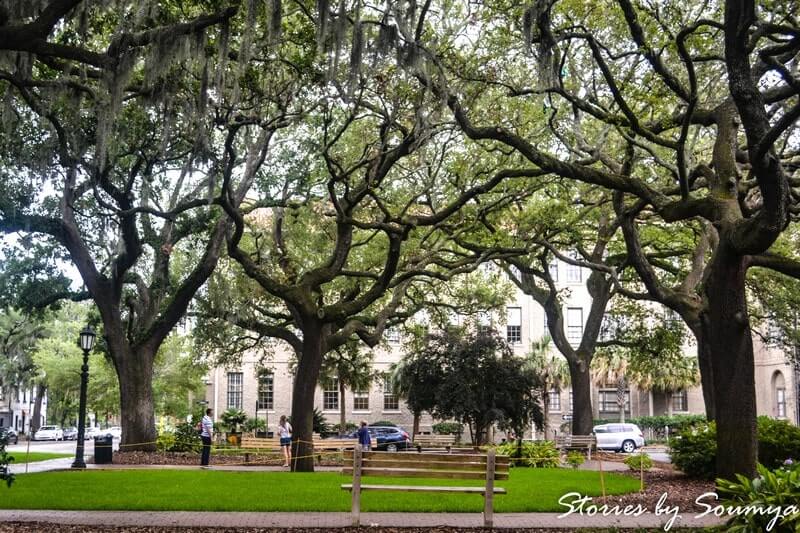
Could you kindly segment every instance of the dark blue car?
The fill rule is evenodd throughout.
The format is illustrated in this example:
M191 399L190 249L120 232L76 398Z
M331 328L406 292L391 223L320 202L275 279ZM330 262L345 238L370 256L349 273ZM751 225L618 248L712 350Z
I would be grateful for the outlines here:
M368 426L371 440L371 449L376 450L393 452L411 447L411 440L409 434L403 429L399 427L387 426ZM349 438L358 438L357 431L346 436Z

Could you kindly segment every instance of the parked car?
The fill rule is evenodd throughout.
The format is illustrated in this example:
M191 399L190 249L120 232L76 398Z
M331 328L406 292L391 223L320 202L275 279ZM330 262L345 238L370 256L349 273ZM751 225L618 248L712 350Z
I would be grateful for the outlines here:
M78 430L77 428L73 426L73 427L64 428L63 432L63 436L64 440L77 440L78 434Z
M18 444L18 436L16 432L12 428L6 427L0 427L0 441L5 439L8 444Z
M34 435L33 440L54 440L59 441L64 439L63 429L58 426L54 426L44 426L40 427L38 431Z
M85 430L85 434L84 436L86 440L95 438L96 437L104 436L106 434L105 431L98 427L95 426L91 427L87 427Z
M598 449L608 449L628 453L632 453L636 448L644 446L645 442L642 431L637 425L628 423L612 423L595 426L593 430L596 436Z
M120 439L121 437L121 427L117 426L116 426L106 429L104 434L107 436L111 436L113 438Z
M409 434L402 427L384 426L368 426L371 439L371 448L374 450L386 451L393 452L406 449L412 446ZM358 438L357 431L347 435L347 438Z

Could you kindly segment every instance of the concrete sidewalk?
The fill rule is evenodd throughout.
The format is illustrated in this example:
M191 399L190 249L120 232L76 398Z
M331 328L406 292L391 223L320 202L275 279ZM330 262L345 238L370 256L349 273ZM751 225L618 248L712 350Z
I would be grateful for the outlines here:
M300 513L220 512L68 511L0 510L0 522L43 522L70 525L152 527L163 526L178 527L261 528L272 527L295 528L344 528L350 526L351 518L349 513L336 513L304 512ZM553 528L576 529L589 527L594 528L662 528L669 518L648 513L638 517L594 516L582 516L575 514L559 519L557 513L495 513L494 518L495 528ZM484 525L482 515L478 513L361 513L361 526L382 527L413 527L420 528L435 527L480 528ZM703 528L721 525L722 521L713 517L695 518L694 514L685 513L672 524L673 528L680 527Z

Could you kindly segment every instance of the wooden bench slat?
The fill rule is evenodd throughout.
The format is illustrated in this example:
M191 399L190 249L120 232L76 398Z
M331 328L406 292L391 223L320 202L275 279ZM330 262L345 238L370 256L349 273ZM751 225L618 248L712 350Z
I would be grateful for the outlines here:
M442 461L458 463L465 462L479 462L486 465L486 456L478 454L456 454L434 453L418 453L413 451L399 452L362 452L365 459L378 457L383 459L402 460L406 460L417 463L428 461ZM511 461L508 456L496 456L497 463L503 463L507 464ZM353 459L353 451L349 450L344 453L345 459Z
M381 490L418 492L459 492L483 494L485 491L485 487L458 487L436 486L380 485L365 485L363 484L359 487L363 490ZM496 494L506 494L506 488L495 487L493 491ZM341 488L345 490L352 490L352 484L342 484Z
M368 476L391 477L408 477L412 478L421 477L451 479L477 479L482 480L486 478L485 470L481 471L453 470L440 470L405 468L371 468L365 465L362 469L362 476ZM509 473L495 472L495 479L501 480L508 479ZM353 467L344 467L342 473L346 475L353 475Z
M486 470L486 462L471 461L455 462L434 460L416 461L412 460L414 456L410 455L411 459L385 458L381 457L375 458L366 458L362 460L364 465L369 465L373 467L380 466L404 466L415 465L424 468L442 468L476 470ZM510 462L504 462L496 465L496 470L508 470L510 466Z

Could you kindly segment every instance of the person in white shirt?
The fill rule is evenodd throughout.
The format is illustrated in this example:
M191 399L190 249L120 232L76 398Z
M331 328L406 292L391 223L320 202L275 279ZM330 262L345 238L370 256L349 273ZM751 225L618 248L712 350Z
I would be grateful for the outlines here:
M201 424L201 439L203 444L202 449L201 462L201 466L205 467L209 465L211 445L211 440L213 433L213 420L211 417L212 413L212 409L208 408L205 415L202 419Z
M286 416L282 415L279 422L279 428L280 445L283 451L285 462L284 467L288 467L290 465L291 457L291 446L292 426L287 420Z

